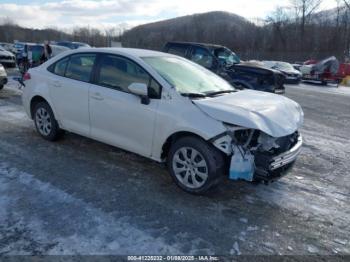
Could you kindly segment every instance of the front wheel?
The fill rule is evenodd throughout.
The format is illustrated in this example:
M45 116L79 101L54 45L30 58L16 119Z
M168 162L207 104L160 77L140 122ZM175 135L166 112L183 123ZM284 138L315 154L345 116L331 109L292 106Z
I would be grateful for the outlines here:
M34 113L34 120L36 129L39 134L45 139L50 141L54 141L60 138L63 133L64 132L60 129L58 124L55 118L52 110L48 103L44 102L40 102L35 106Z
M168 157L168 169L173 179L180 188L187 192L195 194L202 194L204 193L217 184L224 174L224 169L225 163L223 154L213 146L200 138L194 137L184 137L175 142L171 148Z

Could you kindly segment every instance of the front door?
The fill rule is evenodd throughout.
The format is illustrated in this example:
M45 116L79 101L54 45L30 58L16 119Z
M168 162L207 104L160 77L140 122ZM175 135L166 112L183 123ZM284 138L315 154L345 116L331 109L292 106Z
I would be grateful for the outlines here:
M160 87L145 70L133 61L120 56L104 54L100 57L96 72L95 84L91 86L89 100L91 128L91 135L96 139L145 156L151 156L153 137L157 107L158 109ZM148 85L150 101L150 104L142 104L140 97L130 93L127 87L133 83L144 83Z

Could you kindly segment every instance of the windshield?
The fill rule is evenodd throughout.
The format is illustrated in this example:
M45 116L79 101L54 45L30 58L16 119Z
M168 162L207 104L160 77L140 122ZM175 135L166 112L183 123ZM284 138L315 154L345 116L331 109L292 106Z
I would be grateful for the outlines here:
M83 43L74 43L76 49L84 47L88 47L86 48L91 47L87 44Z
M152 67L171 85L176 88L177 91L182 94L191 94L206 95L217 92L234 91L234 88L226 81L210 71L196 64L181 58L173 57L144 57L143 60Z
M220 48L214 50L214 54L219 60L219 61L227 66L231 66L234 64L238 64L240 63L240 59L235 53L230 50L226 48Z
M20 43L15 43L14 46L16 49L23 49L24 48L24 44Z
M284 70L294 70L293 66L291 64L284 62L277 62L276 64L277 68Z

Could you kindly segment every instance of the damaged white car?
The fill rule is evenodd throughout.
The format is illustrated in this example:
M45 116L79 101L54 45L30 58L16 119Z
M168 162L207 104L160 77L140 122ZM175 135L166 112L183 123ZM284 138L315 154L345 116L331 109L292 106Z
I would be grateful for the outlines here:
M237 91L223 79L202 67L185 59L165 53L136 49L106 48L104 49L89 49L69 51L52 59L40 66L32 69L24 76L26 86L23 93L23 102L29 117L33 119L38 133L47 140L56 140L62 135L64 130L92 138L133 152L160 162L166 162L170 173L176 183L184 190L191 193L203 193L216 184L225 176L235 180L241 179L249 181L261 180L267 181L276 179L289 170L295 161L301 149L302 139L298 131L303 121L303 111L297 103L285 97L267 93L247 90Z

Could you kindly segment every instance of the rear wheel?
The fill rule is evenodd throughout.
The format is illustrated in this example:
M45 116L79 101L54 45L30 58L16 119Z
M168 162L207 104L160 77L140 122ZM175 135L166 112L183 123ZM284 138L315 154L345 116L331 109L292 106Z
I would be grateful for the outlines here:
M58 139L62 136L63 132L59 127L59 126L55 118L52 110L48 103L44 102L39 102L39 103L35 105L34 112L34 120L37 132L45 139L50 141L54 141Z
M168 158L168 169L173 179L179 187L187 192L195 194L200 194L204 193L217 184L224 174L224 169L225 163L223 154L221 152L205 141L196 137L184 137L175 142L171 147Z

